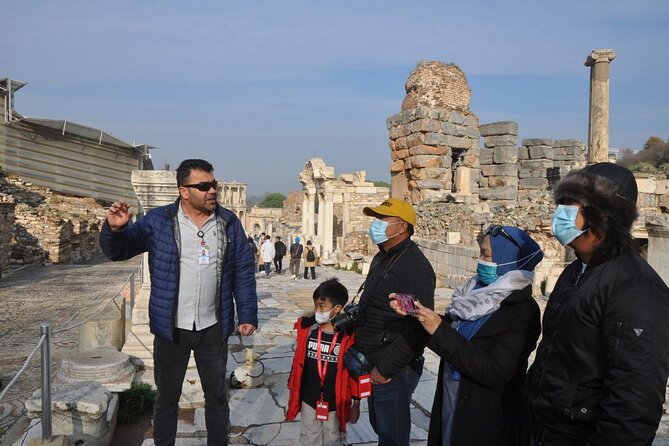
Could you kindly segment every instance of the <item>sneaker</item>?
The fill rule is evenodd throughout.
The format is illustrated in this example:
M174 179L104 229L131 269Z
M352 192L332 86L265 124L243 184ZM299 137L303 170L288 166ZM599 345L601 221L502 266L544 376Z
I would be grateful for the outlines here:
M315 281L315 278L312 278L312 281Z

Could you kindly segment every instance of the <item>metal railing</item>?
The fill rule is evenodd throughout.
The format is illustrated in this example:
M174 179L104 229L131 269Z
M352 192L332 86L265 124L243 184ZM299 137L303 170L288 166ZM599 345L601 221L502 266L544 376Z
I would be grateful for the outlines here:
M15 385L19 378L25 371L35 355L41 348L41 401L42 413L41 417L42 433L42 442L52 441L51 392L51 363L50 344L51 334L56 334L71 330L80 326L89 321L102 312L119 296L129 283L130 293L131 311L134 307L135 299L135 274L134 270L116 294L102 302L100 302L105 304L97 311L84 320L69 326L57 329L52 331L49 323L44 323L40 324L40 337L37 344L15 376L3 390L0 394L0 402L3 400L11 388ZM126 306L124 301L121 308L123 324L122 326L123 334L123 344L125 341L125 336Z

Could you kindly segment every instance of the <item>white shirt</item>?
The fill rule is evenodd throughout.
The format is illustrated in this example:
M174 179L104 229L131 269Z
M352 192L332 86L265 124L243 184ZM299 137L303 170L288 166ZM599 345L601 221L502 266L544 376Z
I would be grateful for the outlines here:
M181 241L180 254L180 272L176 321L176 327L188 330L201 330L209 327L217 323L216 310L216 274L218 243L216 216L214 211L200 229L184 212L180 204L178 214L178 219ZM203 238L196 235L202 230ZM208 256L202 256L203 248Z

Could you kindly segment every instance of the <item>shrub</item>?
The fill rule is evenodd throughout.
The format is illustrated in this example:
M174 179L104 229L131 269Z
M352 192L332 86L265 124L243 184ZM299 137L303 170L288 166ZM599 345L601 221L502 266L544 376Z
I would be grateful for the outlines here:
M135 423L143 416L152 413L155 396L155 392L149 384L145 383L133 383L130 389L119 394L118 423L122 424Z

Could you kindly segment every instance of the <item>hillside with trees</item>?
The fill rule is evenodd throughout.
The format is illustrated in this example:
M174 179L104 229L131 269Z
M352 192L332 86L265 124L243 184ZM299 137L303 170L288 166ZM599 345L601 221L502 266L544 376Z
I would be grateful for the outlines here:
M630 150L623 150L621 159L618 163L628 168L634 172L653 174L661 174L669 176L669 142L657 136L651 136L644 145L642 150L635 153Z

